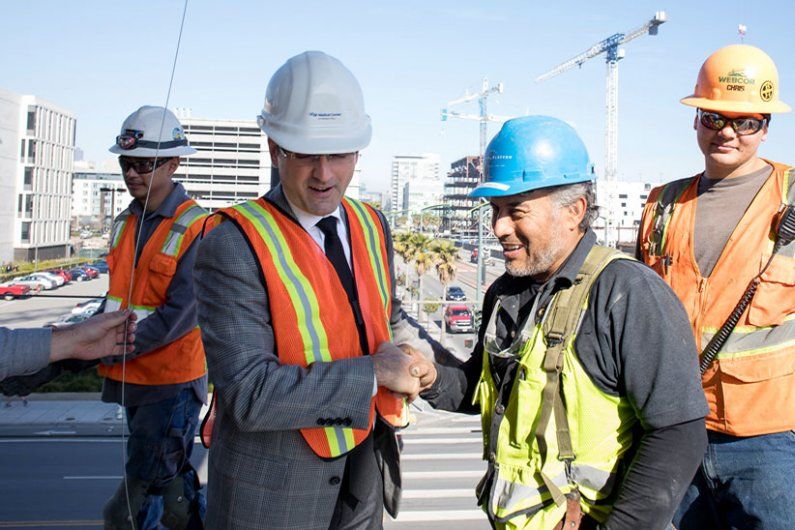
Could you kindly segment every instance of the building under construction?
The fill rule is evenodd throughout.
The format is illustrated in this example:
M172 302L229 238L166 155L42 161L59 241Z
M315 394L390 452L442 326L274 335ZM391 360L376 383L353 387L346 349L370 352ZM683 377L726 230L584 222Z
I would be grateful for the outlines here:
M467 156L452 163L444 184L444 202L447 207L443 212L442 223L442 231L456 234L462 237L476 236L477 222L472 210L478 203L477 199L469 198L469 194L481 180L480 165L480 156Z

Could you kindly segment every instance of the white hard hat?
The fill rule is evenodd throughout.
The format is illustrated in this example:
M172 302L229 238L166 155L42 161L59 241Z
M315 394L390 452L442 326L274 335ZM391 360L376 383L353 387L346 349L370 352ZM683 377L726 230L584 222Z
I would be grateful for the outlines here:
M337 59L318 51L308 51L291 58L274 74L268 85L263 109L257 120L261 129L278 145L289 151L308 154L328 154L354 152L363 149L369 144L372 132L370 118L365 111L361 87L352 73Z
M122 125L120 134L117 138L115 144L109 148L110 152L126 156L147 158L160 157L174 157L191 155L198 151L190 147L182 126L177 118L170 110L157 106L142 106L126 118Z

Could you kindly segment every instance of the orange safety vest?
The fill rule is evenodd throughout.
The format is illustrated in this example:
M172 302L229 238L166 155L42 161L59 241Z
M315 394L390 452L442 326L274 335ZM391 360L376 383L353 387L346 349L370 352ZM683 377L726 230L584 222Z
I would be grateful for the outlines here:
M283 364L306 366L316 362L329 362L363 355L354 313L346 293L332 264L311 236L292 218L266 199L260 198L218 211L237 223L250 243L261 266L271 307L276 309L269 315L274 332L276 353ZM369 352L374 353L382 342L391 341L391 287L384 229L374 209L360 202L345 198L342 203L347 214L354 276ZM300 429L303 437L318 456L328 458L347 453L366 438L372 428L376 412L393 426L405 427L407 418L405 400L396 398L387 389L379 387L370 407L370 421L367 429L355 429L342 425Z
M126 210L115 219L107 261L109 266L110 283L106 299L105 311L110 312L129 307L137 314L139 323L166 303L166 293L182 256L201 232L203 219L208 215L194 200L186 200L177 209L173 217L163 219L144 246L137 264L130 298L130 280L133 273L138 217ZM199 328L197 327L176 340L141 356L126 362L124 370L121 363L109 366L99 365L99 375L115 380L144 385L169 385L192 381L206 374L205 356Z
M694 256L694 230L698 183L701 175L672 182L651 191L641 222L640 246L642 257L672 288L682 302L689 316L697 347L700 352L728 318L753 278L757 276L771 257L776 237L772 229L777 216L787 204L795 203L795 172L788 166L767 161L775 169L756 195L727 242L710 276L702 278ZM706 421L708 429L738 436L748 436L795 430L795 242L781 248L772 259L750 304L702 380L710 411Z

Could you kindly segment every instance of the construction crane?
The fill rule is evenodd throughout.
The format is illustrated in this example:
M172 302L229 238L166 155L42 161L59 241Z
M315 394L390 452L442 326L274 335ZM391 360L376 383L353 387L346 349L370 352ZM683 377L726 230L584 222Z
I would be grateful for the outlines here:
M604 177L608 184L608 189L613 190L617 174L618 150L618 62L625 57L625 50L620 46L644 35L657 35L659 26L668 20L665 11L659 11L647 22L641 26L626 33L617 33L593 45L589 49L561 64L537 78L535 82L541 82L556 76L582 64L587 61L604 53L607 67L606 98L606 159ZM614 217L611 210L608 214L608 223L614 222ZM611 199L609 208L613 208Z
M618 104L618 62L625 57L625 50L619 46L645 35L657 35L659 26L668 20L665 11L656 12L654 17L643 25L626 33L617 33L597 43L584 52L561 64L537 78L536 83L549 79L567 71L603 53L606 54L607 73L606 96L606 112L607 116L606 139L606 155L605 176L609 181L615 178L617 171L617 126Z
M504 90L503 84L499 83L493 86L489 86L489 81L484 76L481 91L470 94L468 90L464 96L458 99L448 102L446 107L441 110L441 121L447 121L448 117L480 121L479 129L480 135L479 155L480 165L479 171L482 179L484 169L483 165L488 132L488 121L504 121L511 118L510 116L500 116L488 114L487 109L488 98L492 93L502 94ZM476 289L476 303L480 303L483 284L485 280L485 270L483 258L483 238L484 208L480 207L478 211L478 234L477 241L478 249ZM479 110L477 115L448 110L450 106L469 102L478 100Z

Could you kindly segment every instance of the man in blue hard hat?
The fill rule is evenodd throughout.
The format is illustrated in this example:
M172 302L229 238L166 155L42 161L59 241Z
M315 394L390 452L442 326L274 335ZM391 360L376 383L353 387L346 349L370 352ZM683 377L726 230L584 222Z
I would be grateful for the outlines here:
M458 366L431 363L417 351L411 351L422 374L423 397L438 409L481 414L487 472L476 488L477 498L495 528L552 530L562 528L665 529L700 462L706 444L704 419L707 409L699 381L687 316L676 296L649 268L614 250L598 246L590 225L596 213L592 167L584 145L572 127L554 117L532 116L507 121L485 151L485 180L470 195L490 199L493 231L502 246L507 270L486 292L478 341L470 359Z

